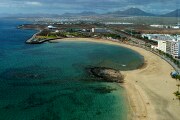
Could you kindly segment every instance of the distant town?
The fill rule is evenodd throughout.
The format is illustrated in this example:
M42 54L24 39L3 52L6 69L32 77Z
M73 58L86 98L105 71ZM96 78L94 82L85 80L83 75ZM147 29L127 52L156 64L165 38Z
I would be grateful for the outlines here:
M173 56L175 58L180 58L180 35L178 34L180 31L180 24L172 25L149 24L145 25L145 24L141 25L131 22L124 22L112 21L106 22L92 21L88 19L84 19L80 21L79 19L71 18L61 19L55 18L49 19L51 18L43 18L43 22L41 18L35 18L34 20L34 24L26 24L18 26L18 28L25 29L35 29L41 31L37 33L30 39L26 42L35 44L40 43L56 39L69 38L77 37L88 38L101 38L105 39L121 41L126 42L132 41L138 44L146 45L147 46L153 49L162 51L163 52ZM137 39L133 41L132 37Z

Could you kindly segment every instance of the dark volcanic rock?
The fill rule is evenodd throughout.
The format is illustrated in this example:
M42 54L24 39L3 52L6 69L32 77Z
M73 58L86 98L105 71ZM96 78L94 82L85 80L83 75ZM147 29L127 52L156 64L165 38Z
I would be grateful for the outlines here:
M112 82L123 83L124 81L124 77L120 72L119 70L111 69L113 68L98 67L89 67L87 68L86 68L90 75L94 75L92 76L99 78L98 80L106 82Z

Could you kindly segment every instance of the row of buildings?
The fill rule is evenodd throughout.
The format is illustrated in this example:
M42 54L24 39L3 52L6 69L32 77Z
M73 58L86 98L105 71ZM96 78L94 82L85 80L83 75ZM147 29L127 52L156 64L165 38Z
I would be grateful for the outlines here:
M153 45L152 44L151 48L163 51L165 53L167 53L171 55L175 58L180 58L180 36L177 35L175 36L167 34L143 34L142 37L147 38L150 40L157 41L158 45L157 46Z
M85 32L100 33L107 33L111 32L111 31L105 28L94 28L87 30L89 29L83 29L71 28L72 31L76 32L80 31ZM54 25L48 25L46 28L50 30L56 30L59 28L52 26Z
M150 25L150 27L159 28L172 29L180 29L180 25L178 24L176 25Z

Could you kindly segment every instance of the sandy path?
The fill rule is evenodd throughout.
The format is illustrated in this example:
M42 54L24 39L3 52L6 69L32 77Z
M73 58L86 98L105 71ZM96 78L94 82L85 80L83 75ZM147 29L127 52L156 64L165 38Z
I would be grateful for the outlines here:
M97 42L118 45L129 48L139 53L144 56L144 58L147 64L144 68L136 70L130 71L126 71L122 72L125 76L125 83L124 85L127 91L128 96L131 110L130 109L129 119L138 120L180 120L180 107L179 102L175 97L174 92L178 90L177 89L176 84L179 83L175 80L171 78L170 73L174 70L168 63L152 53L141 48L131 46L105 40L82 38L72 38L68 39L62 39L68 41L84 41ZM57 40L54 42L59 42L63 40Z

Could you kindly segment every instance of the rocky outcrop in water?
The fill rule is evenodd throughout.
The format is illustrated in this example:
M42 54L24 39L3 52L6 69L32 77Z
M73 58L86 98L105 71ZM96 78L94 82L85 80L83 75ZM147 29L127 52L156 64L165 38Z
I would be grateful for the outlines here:
M35 38L33 37L29 39L26 41L26 44L40 44L46 42L50 42L57 39L63 39L61 37L53 38L49 39L51 38Z
M119 70L111 69L113 68L99 67L90 67L86 68L89 74L94 76L94 77L98 78L99 81L109 82L113 82L122 83L124 82L124 77Z

